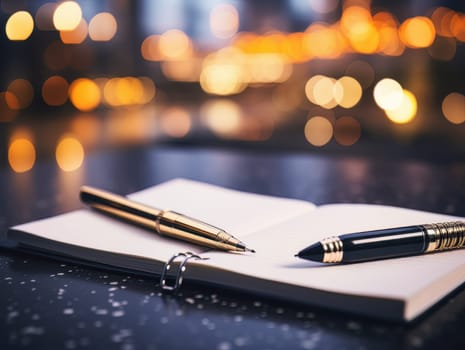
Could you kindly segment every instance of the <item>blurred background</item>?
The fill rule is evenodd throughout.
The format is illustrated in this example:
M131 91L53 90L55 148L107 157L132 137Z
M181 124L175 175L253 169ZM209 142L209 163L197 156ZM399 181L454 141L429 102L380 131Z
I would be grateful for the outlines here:
M72 172L80 168L88 155L101 149L174 143L189 146L237 147L345 154L403 155L462 160L465 153L465 5L463 1L445 1L291 0L287 1L169 0L114 0L52 1L0 0L1 41L0 110L0 161L14 173L29 173L41 159L55 162L61 171Z

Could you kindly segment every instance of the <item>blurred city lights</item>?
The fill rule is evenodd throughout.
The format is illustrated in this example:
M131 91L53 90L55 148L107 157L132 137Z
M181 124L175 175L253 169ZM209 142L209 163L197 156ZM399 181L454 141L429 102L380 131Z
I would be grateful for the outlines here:
M220 99L216 100L211 100L206 102L201 109L201 117L204 123L216 134L223 137L229 137L238 131L241 125L242 113L241 109L238 104L230 100L224 99Z
M8 161L10 166L15 172L20 173L26 172L32 169L34 165L36 158L36 152L35 148L33 144L29 138L22 137L18 137L13 140L10 144L8 150Z
M193 82L198 82L200 78L200 74L202 69L202 60L197 58L188 58L190 59L176 60L172 60L161 62L161 69L165 77L169 79L174 81Z
M439 7L434 10L431 16L431 19L435 27L437 34L441 36L450 38L455 37L451 31L451 26L452 20L455 14L454 11L445 7Z
M84 146L90 146L100 141L101 141L103 133L102 126L102 122L101 118L98 118L98 115L86 112L87 113L81 113L75 116L71 121L69 130L82 144Z
M268 91L271 103L281 113L279 122L287 121L300 111L312 114L304 129L305 136L310 145L323 146L333 138L339 145L350 146L359 140L365 119L338 115L339 106L346 109L355 108L362 100L364 91L373 85L376 74L389 74L389 65L384 69L374 56L401 56L406 50L419 49L414 56L443 61L455 59L461 43L465 41L465 14L445 7L432 8L427 14L403 17L385 10L377 10L366 0L306 0L306 9L312 13L312 22L303 24L301 31L285 32L272 27L254 32L238 32L243 7L219 2L205 9L209 27L203 29L211 42L206 46L199 29L178 23L174 26L152 28L141 37L140 54L149 68L146 73L149 77L117 76L119 72L101 72L88 70L95 64L96 70L106 63L95 48L108 46L99 42L111 41L120 30L122 40L127 37L127 22L118 23L114 15L108 12L88 13L97 8L85 7L87 22L77 1L46 2L39 7L34 17L27 11L17 11L20 7L11 5L5 27L7 38L12 41L27 40L31 35L35 26L41 31L59 31L54 33L35 33L34 37L42 35L53 37L42 46L43 61L37 60L50 71L40 77L51 76L44 81L37 81L37 76L28 72L27 79L14 79L5 91L0 91L0 122L12 122L21 109L30 107L34 98L34 88L41 88L43 102L49 106L63 106L69 100L76 109L85 112L101 107L121 112L137 109L125 107L146 105L154 99L156 90L153 78L162 75L165 82L192 82L204 92L211 95L228 96L250 91L252 96L258 96L257 90ZM266 122L255 115L246 118L238 104L230 100L220 99L207 102L202 108L202 122L219 137L255 140L262 130L269 135L267 122L274 123L277 119L270 117ZM393 124L403 124L411 121L416 117L418 106L417 97L394 79L386 78L377 82L373 89L374 100ZM185 108L167 108L157 122L164 133L172 137L183 137L193 130L195 121ZM442 106L444 117L453 124L465 123L465 96L455 91L443 99ZM115 135L125 141L133 140L148 133L143 126L143 120L127 116L115 122ZM402 75L394 75L414 86L420 102L426 97L409 73ZM69 85L67 80L84 75L101 77L76 79ZM322 109L334 109L331 121ZM342 58L341 66L334 69L334 60ZM130 67L135 64L129 58L123 61ZM84 141L83 127L78 139ZM98 43L85 42L87 37ZM24 43L8 43L19 46ZM306 99L316 106L310 106Z
M173 29L165 32L159 37L158 46L159 44L159 51L163 58L168 59L181 59L186 58L191 56L192 52L192 44L191 39L182 31L177 29Z
M49 2L44 4L40 6L36 13L35 18L35 22L38 29L44 31L50 31L55 30L55 27L53 23L53 15L57 6L57 3L53 3Z
M335 123L334 133L334 137L337 142L342 145L346 146L350 146L356 143L359 139L361 135L361 129L360 122L356 119L352 117L348 116L344 116L337 119Z
M393 79L388 78L384 78L378 82L375 86L373 93L375 101L379 107L385 110L396 109L402 102L404 98L404 95L402 87L398 82Z
M79 4L74 1L64 1L57 6L54 12L53 17L53 23L56 29L62 31L69 31L73 30L80 24L82 17L82 10Z
M55 154L57 163L61 170L69 172L76 170L80 168L83 162L85 154L84 149L81 143L76 138L69 136L64 136L59 142L56 148Z
M333 88L333 93L335 101L342 107L347 108L351 108L355 106L360 100L362 96L362 88L358 81L352 77L344 76L336 81Z
M93 110L98 107L101 101L101 93L99 88L97 84L93 81L89 79L85 78L78 78L72 82L69 88L69 96L70 100L74 106L78 109L82 111L89 111Z
M442 111L446 119L450 122L454 124L460 124L465 122L465 97L462 93L452 92L443 99L442 106Z
M308 27L305 34L302 39L303 54L306 59L313 58L335 59L341 55L346 48L347 44L344 38L339 31L337 27L319 23L314 23Z
M3 101L4 99L6 109L8 109L12 111L16 111L20 109L20 103L16 95L15 94L8 91L7 91L3 93L2 92Z
M402 124L408 123L413 120L416 115L417 111L417 101L415 95L411 92L405 89L403 91L403 97L401 102L398 106L389 109L385 109L385 112L388 118L395 123Z
M239 16L238 12L235 7L230 4L219 4L213 8L210 14L210 29L214 36L219 38L224 39L230 38L237 33L239 26Z
M10 108L15 109L24 109L28 107L32 102L34 95L34 89L32 85L28 80L24 79L15 79L8 85L7 91L13 95L14 95L15 99L13 104L9 103Z
M7 21L5 27L6 34L9 40L16 41L20 41L28 39L32 33L34 26L34 21L31 15L26 11L18 11L11 15Z
M7 91L8 92L0 92L0 122L11 122L15 117L19 108L19 104L15 95Z
M366 54L371 54L377 51L380 40L379 33L375 26L369 9L358 6L350 6L345 8L341 17L341 29L355 51Z
M465 42L465 15L462 13L454 13L450 23L451 31L451 32L457 40L462 41L460 42Z
M191 118L187 110L182 108L176 107L172 107L163 111L163 114L161 120L161 126L164 132L168 135L172 137L179 138L183 137L190 131L191 127Z
M336 107L337 103L334 97L334 90L336 79L324 76L317 81L313 89L313 97L318 105L322 106L323 108L330 109Z
M429 18L421 16L410 18L403 22L399 30L401 40L409 47L414 48L425 48L430 46L434 41L436 33L433 23Z
M204 61L202 70L200 76L200 85L205 92L218 95L231 95L241 93L247 86L245 72L242 63L244 59L244 55L239 50L231 49L224 49L206 57Z
M144 59L148 61L159 61L163 59L159 46L160 36L154 34L149 36L144 39L141 45L141 54Z
M321 116L315 116L310 118L305 125L304 131L305 137L310 144L320 147L326 145L331 139L333 135L333 126L329 120Z
M67 81L63 77L59 76L51 76L43 83L42 88L42 96L44 101L47 105L54 106L59 106L65 104L68 98L68 91L69 85Z
M62 42L66 44L79 44L83 42L86 38L88 33L88 29L87 22L83 19L82 18L78 26L72 30L61 30L60 33L60 37Z
M152 80L148 78L124 77L119 78L112 78L106 81L103 86L103 96L105 103L113 107L145 104L151 101L155 95L155 86Z
M89 36L92 40L97 41L110 41L115 35L117 31L117 22L115 18L111 13L103 12L96 15L90 20L89 25Z

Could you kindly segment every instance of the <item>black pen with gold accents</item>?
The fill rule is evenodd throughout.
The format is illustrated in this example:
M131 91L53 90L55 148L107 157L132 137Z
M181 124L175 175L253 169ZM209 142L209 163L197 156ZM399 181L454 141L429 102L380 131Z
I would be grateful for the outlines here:
M110 215L137 225L152 229L157 233L161 235L186 241L191 243L216 249L241 252L255 252L254 250L247 247L244 243L228 233L224 230L199 220L168 210L162 210L133 201L123 196L118 195L99 189L87 186L83 186L80 191L80 196L81 200L92 208Z
M309 260L326 263L350 263L381 259L423 254L424 253L436 252L465 247L465 222L458 221L442 223L418 225L347 234L326 238L307 247L296 254L297 257Z

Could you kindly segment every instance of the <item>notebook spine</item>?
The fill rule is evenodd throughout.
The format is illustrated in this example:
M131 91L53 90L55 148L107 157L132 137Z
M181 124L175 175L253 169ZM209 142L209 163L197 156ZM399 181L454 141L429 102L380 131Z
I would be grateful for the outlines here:
M198 255L191 252L180 252L173 255L164 265L162 273L160 277L160 285L163 291L167 291L174 292L178 290L182 284L183 280L183 275L186 270L188 261L192 259L199 260L206 260ZM177 261L179 261L179 265L175 266L176 272L172 274L175 277L171 285L168 281L168 275Z

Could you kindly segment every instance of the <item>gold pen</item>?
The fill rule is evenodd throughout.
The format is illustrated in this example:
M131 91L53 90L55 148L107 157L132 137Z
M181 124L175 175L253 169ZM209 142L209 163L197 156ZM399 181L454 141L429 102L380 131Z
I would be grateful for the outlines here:
M123 196L118 195L99 189L87 186L82 186L80 192L80 197L83 202L95 209L130 222L139 225L152 229L159 234L215 249L245 252L256 252L246 247L244 243L220 228L211 225L196 219L168 210L162 210L133 201Z

